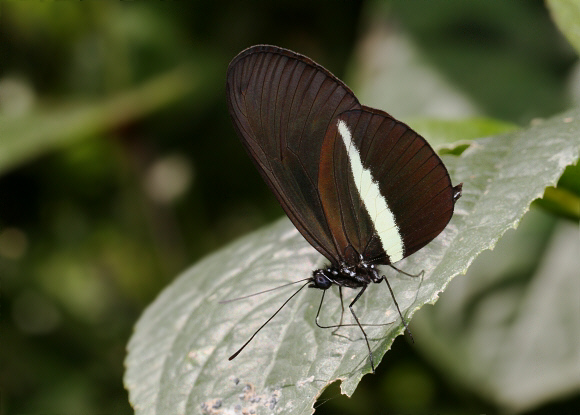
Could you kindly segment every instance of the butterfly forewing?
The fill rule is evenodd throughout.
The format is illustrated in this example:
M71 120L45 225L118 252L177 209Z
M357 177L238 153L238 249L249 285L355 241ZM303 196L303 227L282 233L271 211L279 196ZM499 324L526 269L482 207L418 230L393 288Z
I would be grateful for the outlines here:
M227 99L234 124L247 150L289 217L306 239L335 264L339 254L332 236L331 225L322 208L317 187L320 155L324 136L331 122L339 113L361 107L351 90L328 71L304 56L283 49L270 46L255 46L240 53L230 64L227 77Z

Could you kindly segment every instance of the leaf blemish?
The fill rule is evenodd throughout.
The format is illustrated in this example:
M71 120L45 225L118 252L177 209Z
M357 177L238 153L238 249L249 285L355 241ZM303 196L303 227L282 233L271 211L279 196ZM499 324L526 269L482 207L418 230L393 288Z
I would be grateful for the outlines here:
M214 399L202 403L201 405L202 413L206 414L217 415L222 413L222 410L220 409L222 405L222 400L220 399Z
M295 383L297 387L302 387L307 383L312 383L314 380L314 375L311 376L305 379L301 380Z

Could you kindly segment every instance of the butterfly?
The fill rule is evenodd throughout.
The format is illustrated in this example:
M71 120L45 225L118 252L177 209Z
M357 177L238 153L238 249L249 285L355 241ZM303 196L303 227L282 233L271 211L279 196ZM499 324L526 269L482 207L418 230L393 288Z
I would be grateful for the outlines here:
M408 328L386 277L379 272L377 265L392 265L422 248L442 232L452 217L455 203L461 196L462 184L453 186L445 165L426 140L406 125L383 111L362 105L351 90L329 71L305 56L276 46L257 45L243 51L233 59L228 68L226 88L228 107L235 129L254 164L292 222L306 240L330 262L328 266L314 271L303 286L278 309L230 359L234 358L295 294L307 285L325 291L333 285L338 286L342 303L342 287L360 290L348 307L365 339L373 372L375 367L369 341L353 307L371 283L386 282L403 323Z

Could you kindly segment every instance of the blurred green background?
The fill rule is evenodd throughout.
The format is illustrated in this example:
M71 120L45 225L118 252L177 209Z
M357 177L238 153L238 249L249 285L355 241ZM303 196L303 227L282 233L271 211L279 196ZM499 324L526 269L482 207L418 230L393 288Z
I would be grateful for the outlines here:
M553 23L542 1L285 1L1 2L0 11L0 274L2 278L1 413L132 413L122 382L125 347L137 317L166 284L197 259L284 214L241 147L230 122L224 95L225 73L229 61L244 48L261 42L283 46L311 57L348 83L364 104L377 105L398 117L445 117L486 116L520 125L563 111L579 101L577 55ZM373 376L366 376L352 399L337 396L339 388L331 387L322 398L317 413L499 413L502 408L438 370L400 336ZM404 90L378 95L371 81L385 72L406 73L406 63L427 68L434 80L424 87L401 81ZM544 404L526 413L573 413L580 405L579 393L545 400ZM545 240L560 221L578 222L544 212L539 220ZM450 99L428 107L440 90L445 90ZM522 267L521 274L532 275L535 267Z

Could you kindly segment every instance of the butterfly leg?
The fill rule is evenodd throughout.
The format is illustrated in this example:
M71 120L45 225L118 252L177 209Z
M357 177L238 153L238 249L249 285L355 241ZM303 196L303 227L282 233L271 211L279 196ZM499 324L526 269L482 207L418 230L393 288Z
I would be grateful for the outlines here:
M371 366L373 373L375 372L375 368L371 349L366 333L363 328L358 319L353 309L354 305L364 292L366 290L367 286L365 284L350 304L349 308L352 314L356 321L356 322L360 329L363 334L369 353L369 355Z
M343 297L342 292L342 287L338 285L339 293L341 308L341 314L339 323L337 327L333 330L332 334L335 334L342 325L343 321L344 311Z
M324 326L320 324L318 320L321 309L325 295L326 290L322 290L322 294L320 302L315 319L315 321L316 325L320 328L331 328L335 326Z
M334 325L323 325L319 323L319 317L321 310L326 290L323 290L321 298L315 319L315 324L320 328L327 329L334 328L332 334L336 334L339 328L344 327L355 326L359 326L359 324L349 323L343 325L344 309L344 304L342 291L342 287L339 285L339 292L341 307L341 315L340 319L339 324ZM388 325L394 323L392 322L388 323L376 324L367 324L361 323L360 326L383 326Z
M335 328L335 330L331 333L334 334L341 327L343 326L342 322L343 322L344 307L343 303L342 290L340 286L339 287L339 291L341 306L341 314L340 321L338 325L321 325L318 320L325 294L326 290L323 290L320 303L317 312L315 319L315 322L318 327L321 328L325 329L330 328ZM349 325L353 325L351 324L346 324Z
M386 277L383 274L382 278L386 283L387 285L397 310L401 318L406 331L407 331L410 337L412 342L414 342L414 340L410 331L407 323L401 311L396 299L393 291Z
M423 282L423 278L425 274L425 271L423 270L416 274L411 274L401 270L391 264L389 264L393 269L402 274L408 276L412 278L420 278L420 281L418 286L416 290L416 294L414 299L413 302L415 302L416 301L418 296Z
M398 272L404 275L414 278L419 278L417 277L423 278L425 271L423 270L421 271L417 274L411 274L400 269L396 267L391 264L389 264L389 266Z

